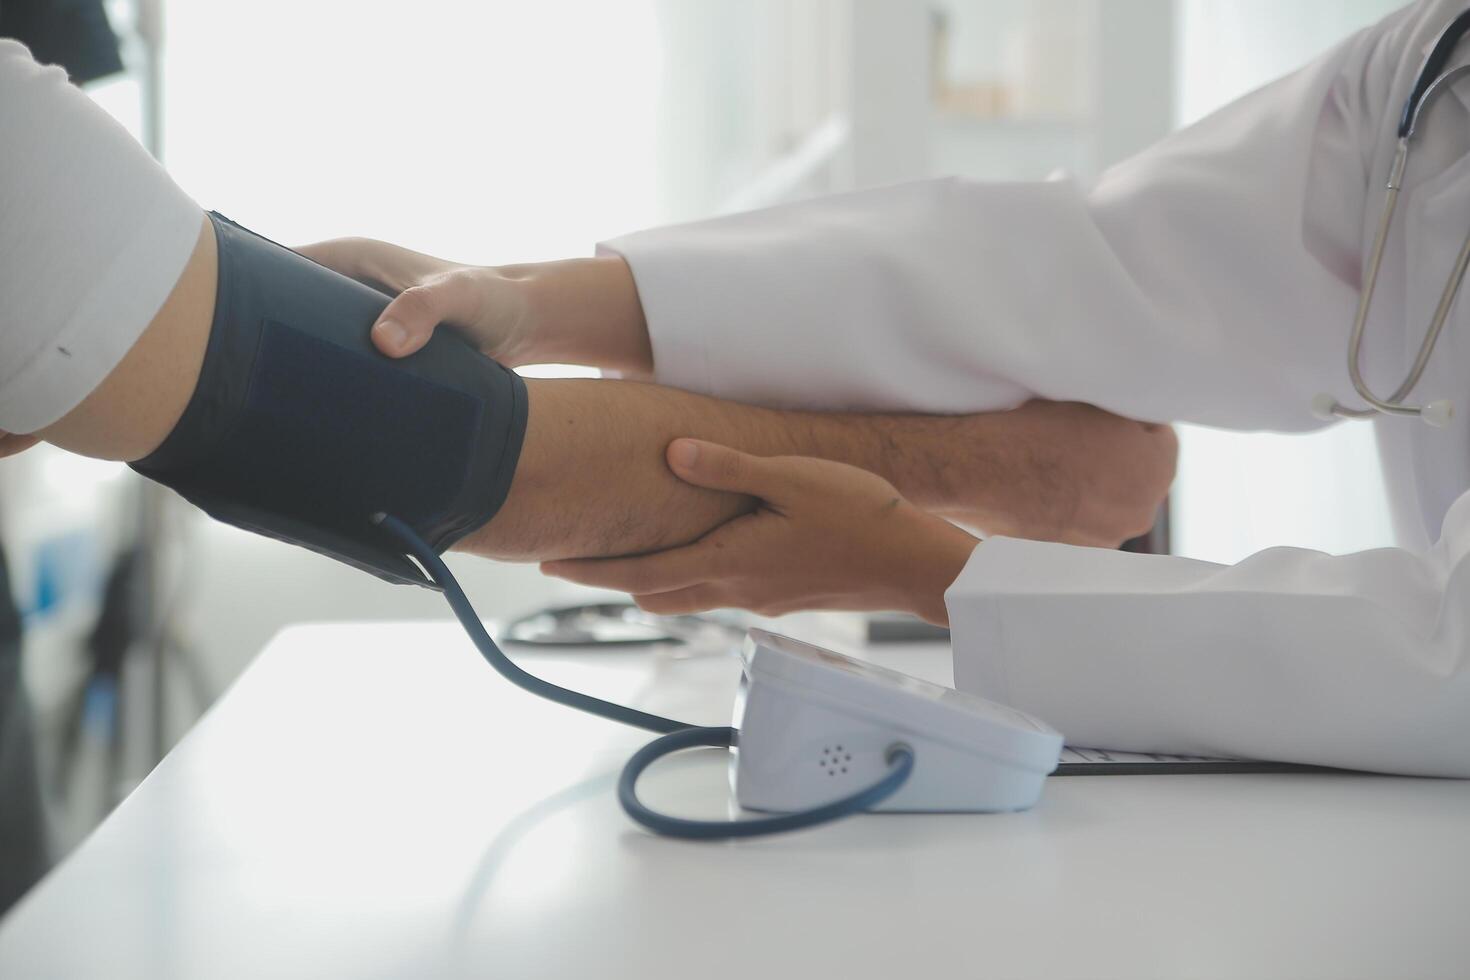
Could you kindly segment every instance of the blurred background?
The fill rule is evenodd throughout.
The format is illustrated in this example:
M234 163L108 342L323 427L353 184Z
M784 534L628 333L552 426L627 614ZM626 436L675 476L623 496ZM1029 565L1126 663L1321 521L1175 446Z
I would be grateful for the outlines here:
M543 0L419 0L412 4L338 0L109 0L105 8L122 69L85 84L94 98L135 133L195 199L289 245L357 233L458 260L487 264L588 254L597 240L635 228L933 174L1030 181L1063 170L1083 179L1295 66L1397 6L1394 0ZM387 586L317 556L213 524L121 468L42 449L0 463L3 529L25 626L25 677L38 711L39 749L58 851L65 852L140 780L281 626L305 620L445 618L438 595ZM1290 437L1187 429L1170 518L1174 552L1227 563L1268 545L1289 544L1342 552L1391 543L1370 428L1343 425L1320 435ZM587 594L540 577L534 568L454 561L485 616L504 617Z

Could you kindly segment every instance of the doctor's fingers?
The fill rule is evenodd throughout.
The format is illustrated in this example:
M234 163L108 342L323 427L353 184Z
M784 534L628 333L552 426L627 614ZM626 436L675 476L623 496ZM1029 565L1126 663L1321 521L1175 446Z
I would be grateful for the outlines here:
M713 584L707 583L669 592L644 595L633 595L633 600L638 607L646 612L661 616L689 615L724 608L745 608L737 598L722 588Z
M457 264L374 239L351 237L329 240L299 247L297 252L332 270L378 289L394 294L431 276L457 268Z
M684 482L704 488L747 494L758 497L769 502L783 497L800 482L801 465L807 461L797 457L768 457L756 456L714 443L690 438L679 438L670 443L666 454L671 470Z
M383 353L393 357L403 357L415 352L426 344L439 324L446 323L464 328L476 326L485 309L484 289L471 269L462 269L435 275L424 282L407 287L394 298L380 315L372 330L373 341ZM493 352L497 338L474 336L475 343Z
M391 357L402 357L421 349L441 320L469 323L480 310L479 294L466 270L454 264L384 242L359 237L331 240L299 248L299 253L339 273L396 296L379 316L372 330L372 339L380 351Z
M540 565L542 573L588 586L618 590L637 596L671 592L722 578L728 563L722 550L701 541L688 546L637 557L598 559L571 559L545 562Z
M633 601L641 609L654 615L667 616L689 615L717 609L741 609L763 616L773 617L810 608L848 608L844 603L788 593L779 595L769 583L750 581L726 581L705 583L667 592L632 596Z

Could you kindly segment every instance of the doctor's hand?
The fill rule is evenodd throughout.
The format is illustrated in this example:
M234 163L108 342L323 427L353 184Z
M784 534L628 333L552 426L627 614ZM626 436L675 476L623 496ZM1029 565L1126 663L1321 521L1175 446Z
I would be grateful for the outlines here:
M321 265L395 296L373 326L372 340L383 353L393 357L407 356L423 347L440 321L451 324L484 353L511 367L524 363L528 317L524 293L513 279L493 269L454 263L380 241L364 238L341 238L301 247L296 250Z
M674 615L719 608L741 608L772 616L803 609L896 610L911 612L932 623L948 625L943 593L961 572L978 540L950 523L909 504L887 480L854 466L806 457L758 457L703 441L680 439L670 444L666 459L677 477L695 486L748 494L760 500L757 509L718 527L688 546L630 558L565 560L543 563L543 572L575 582L629 592L640 607L655 614Z
M441 322L453 327L485 354L510 367L542 363L582 364L619 371L634 377L651 373L652 353L641 304L629 267L621 258L611 256L498 267L458 264L371 239L342 238L304 246L296 250L326 267L396 296L375 322L371 337L382 354L403 358L423 347Z

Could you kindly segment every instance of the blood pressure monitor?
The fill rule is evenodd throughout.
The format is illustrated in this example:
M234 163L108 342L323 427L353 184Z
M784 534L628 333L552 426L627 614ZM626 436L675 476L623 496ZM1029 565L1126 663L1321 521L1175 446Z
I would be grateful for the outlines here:
M1047 775L1058 766L1063 736L1044 723L1018 710L764 630L750 629L742 653L744 672L735 704L733 726L741 733L732 750L731 779L740 806L754 810L786 812L821 806L880 779L888 769L887 750L897 742L908 746L917 760L906 784L874 809L897 811L1008 811L1029 808L1039 799Z

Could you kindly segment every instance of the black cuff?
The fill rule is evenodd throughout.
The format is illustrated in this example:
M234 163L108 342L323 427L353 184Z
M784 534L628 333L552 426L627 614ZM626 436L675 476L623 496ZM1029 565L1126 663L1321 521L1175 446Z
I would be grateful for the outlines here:
M392 540L371 522L374 514L385 511L405 521L440 552L490 520L506 499L519 457L529 411L522 378L474 350L449 330L440 329L420 352L396 361L376 352L369 330L389 298L211 213L218 245L219 271L214 320L199 381L181 420L159 448L132 468L174 489L218 520L320 552L392 581L433 586Z

